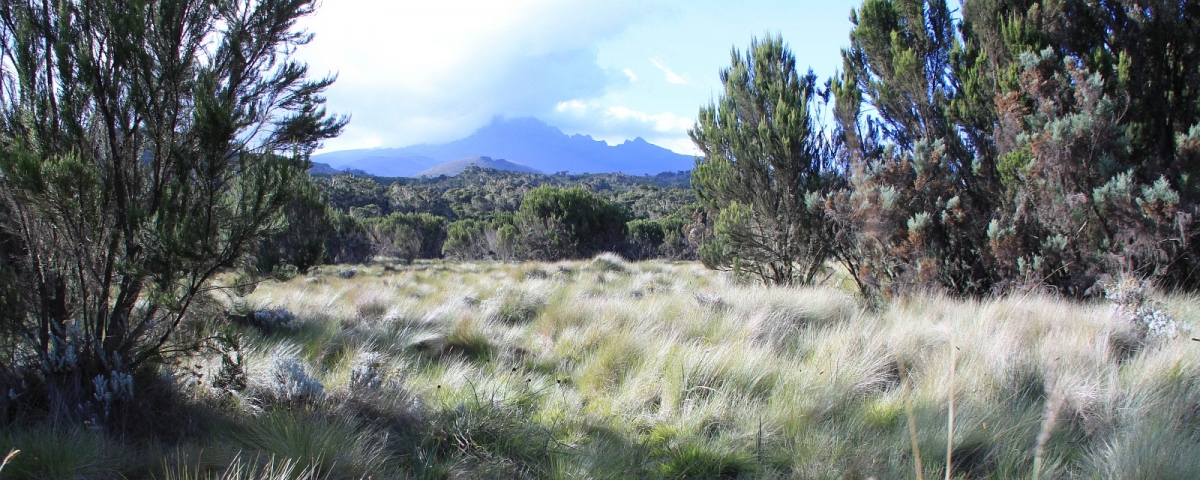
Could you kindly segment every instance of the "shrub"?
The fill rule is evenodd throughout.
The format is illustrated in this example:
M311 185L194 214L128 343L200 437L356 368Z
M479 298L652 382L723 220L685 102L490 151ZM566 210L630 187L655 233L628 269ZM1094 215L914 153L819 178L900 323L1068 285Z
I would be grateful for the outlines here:
M360 352L356 357L351 368L350 389L354 392L377 389L382 385L383 377L380 370L382 366L382 356L374 352Z
M307 273L311 267L321 264L325 260L330 236L334 234L334 228L331 217L332 213L324 194L310 178L302 177L293 191L295 195L282 210L287 223L287 227L259 244L256 259L257 267L261 273L269 274L286 265L294 266L300 273Z
M552 186L542 186L529 192L523 200L515 218L516 227L520 230L523 254L531 259L550 260L585 257L606 250L615 250L625 238L626 214L617 207L598 196L579 187L564 189Z
M656 257L664 243L666 235L664 231L664 227L659 221L641 219L631 221L627 224L629 249L631 256L636 259Z
M1114 317L1122 319L1134 327L1138 338L1143 341L1175 337L1179 328L1177 322L1164 311L1164 306L1159 303L1147 299L1147 288L1145 284L1135 280L1126 280L1117 283L1104 285L1106 290L1106 297L1111 303L1110 312Z
M446 236L445 218L425 213L404 214L394 213L375 221L372 230L372 237L379 254L399 258L409 262L418 258L440 258Z
M446 239L443 245L442 254L450 259L463 260L487 258L488 250L485 234L486 224L477 220L468 219L452 222L446 228Z
M295 315L286 309L282 308L269 308L263 309L243 304L230 314L230 319L237 323L251 327L265 334L272 334L279 331L296 331L299 327Z
M271 352L264 367L253 373L250 379L251 395L267 402L275 402L292 405L316 402L324 398L324 385L313 376L311 367L296 356L295 349L280 347Z
M355 264L362 264L374 257L376 251L369 232L365 223L357 218L335 210L330 214L334 233L330 236L326 247L327 261L334 263Z

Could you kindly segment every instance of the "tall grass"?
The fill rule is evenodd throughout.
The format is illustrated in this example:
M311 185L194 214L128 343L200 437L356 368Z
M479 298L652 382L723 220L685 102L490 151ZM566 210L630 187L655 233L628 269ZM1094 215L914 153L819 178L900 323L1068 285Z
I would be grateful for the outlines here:
M268 468L324 478L886 478L1131 478L1200 476L1200 343L1189 340L1200 315L1200 298L1180 294L1159 299L1181 328L1176 338L1149 338L1103 303L1075 303L1036 294L969 302L932 295L896 299L878 309L861 309L853 295L832 287L770 288L750 285L692 263L630 262L606 256L591 261L523 264L418 262L400 267L361 266L354 279L339 278L338 267L320 267L307 278L263 285L242 304L294 314L294 327L269 329L239 324L249 386L243 391L220 391L204 380L183 384L184 397L222 412L223 418L199 419L201 435L189 440L189 450L222 453L190 470L213 478L237 470L242 478ZM132 472L161 470L151 453L93 467L83 451L71 472ZM24 450L3 474L40 446L11 433L0 446ZM200 478L183 467L171 478ZM220 365L219 358L202 363L210 374ZM282 389L312 384L296 396Z

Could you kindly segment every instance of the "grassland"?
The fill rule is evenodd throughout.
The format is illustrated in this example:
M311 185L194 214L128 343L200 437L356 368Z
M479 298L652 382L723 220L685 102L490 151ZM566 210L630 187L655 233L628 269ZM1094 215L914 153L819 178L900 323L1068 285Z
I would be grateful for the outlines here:
M590 261L537 264L419 262L408 266L327 267L284 283L266 283L244 299L224 299L225 306L245 315L222 348L163 373L176 392L174 427L189 432L165 443L125 441L85 429L9 431L0 436L0 445L23 449L1 475L17 478L127 477L194 478L738 478L945 478L948 459L952 478L1200 478L1200 345L1191 329L1200 321L1200 297L1160 296L1153 298L1176 323L1175 334L1155 335L1106 303L1076 303L1036 294L976 302L931 296L898 299L877 309L862 309L854 297L837 288L768 288L745 284L692 263L647 262L631 264L606 256Z

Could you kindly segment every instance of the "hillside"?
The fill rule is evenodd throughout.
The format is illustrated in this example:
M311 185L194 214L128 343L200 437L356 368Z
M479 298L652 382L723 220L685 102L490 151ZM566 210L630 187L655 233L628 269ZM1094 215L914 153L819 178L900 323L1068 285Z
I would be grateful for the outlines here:
M542 174L542 172L524 165L502 159L493 159L489 157L470 157L445 163L418 173L413 177L432 178L442 176L455 176L472 166L476 166L485 169L522 172L527 173Z
M587 135L567 135L559 129L534 118L503 119L497 117L488 125L481 128L466 138L443 144L425 144L393 149L370 149L333 152L313 156L313 161L328 164L337 169L355 168L380 176L413 176L442 163L470 157L482 156L500 158L548 173L564 172L575 173L621 173L639 175L691 170L695 157L680 154L649 143L639 138L613 146Z

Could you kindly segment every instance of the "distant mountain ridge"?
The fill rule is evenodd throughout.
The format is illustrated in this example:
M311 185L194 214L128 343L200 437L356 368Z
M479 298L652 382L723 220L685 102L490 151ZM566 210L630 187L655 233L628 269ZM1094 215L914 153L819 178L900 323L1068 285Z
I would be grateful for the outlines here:
M471 166L476 166L487 169L515 171L529 173L544 173L540 171L518 163L512 162L502 159L493 159L489 157L471 157L445 163L418 173L413 176L418 177L422 177L455 176L461 173L467 168Z
M649 143L640 137L614 146L586 135L567 135L559 129L534 118L497 119L477 130L467 138L442 144L424 144L401 148L352 150L326 153L312 156L313 162L326 163L336 170L359 169L374 175L411 177L444 163L472 157L486 157L503 159L544 172L597 173L619 172L635 175L691 170L695 157L680 154Z

